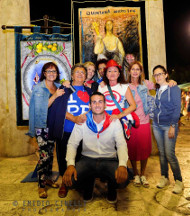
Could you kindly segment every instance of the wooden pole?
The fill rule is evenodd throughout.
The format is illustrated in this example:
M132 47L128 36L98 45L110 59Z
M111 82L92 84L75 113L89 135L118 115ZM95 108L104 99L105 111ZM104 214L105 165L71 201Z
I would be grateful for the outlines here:
M48 34L48 29L47 26L48 28L48 24L49 16L48 15L44 15L43 18L44 21L45 33Z
M15 26L10 26L3 25L0 27L4 30L9 29L14 29ZM34 27L32 26L20 26L24 29L31 29ZM46 26L48 27L44 26L41 26L42 29L52 29L52 26ZM67 29L65 28L69 29L72 27L59 27L62 29Z

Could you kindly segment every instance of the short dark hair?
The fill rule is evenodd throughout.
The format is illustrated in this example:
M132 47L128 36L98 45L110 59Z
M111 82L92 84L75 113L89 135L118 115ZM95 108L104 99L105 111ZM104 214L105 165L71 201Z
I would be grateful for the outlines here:
M106 103L105 98L104 94L103 94L100 92L95 92L90 96L90 101L89 102L91 105L91 100L92 96L99 95L97 96L102 96L105 104L105 101Z
M43 66L41 71L40 82L44 80L45 78L46 80L45 74L44 76L45 71L49 68L55 67L57 73L57 77L55 81L58 82L60 81L60 77L59 76L60 74L58 66L53 62L47 62L49 63L45 63Z
M107 64L108 60L106 59L99 59L96 63L96 68L98 69L99 64Z

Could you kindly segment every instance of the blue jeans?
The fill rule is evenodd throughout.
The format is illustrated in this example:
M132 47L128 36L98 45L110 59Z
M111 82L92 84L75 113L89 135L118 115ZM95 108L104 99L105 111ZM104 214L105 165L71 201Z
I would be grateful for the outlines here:
M154 125L153 124L153 129L154 135L156 139L160 155L160 161L161 171L161 175L166 176L164 177L168 178L168 163L170 164L173 174L175 181L177 180L182 181L181 171L180 168L177 157L176 158L175 152L175 148L176 140L178 133L178 128L176 123L175 132L175 136L174 138L170 138L168 137L168 133L170 126L158 125L160 126Z
M122 184L117 184L115 177L115 172L118 167L118 162L117 158L101 158L95 159L84 156L82 156L80 160L76 163L77 177L77 181L75 181L73 177L72 180L73 184L72 188L81 188L85 190L91 190L94 186L94 182L96 177L98 177L106 179L108 184L108 190L110 189L123 188L129 183L129 180ZM128 173L128 177L130 175L129 171Z

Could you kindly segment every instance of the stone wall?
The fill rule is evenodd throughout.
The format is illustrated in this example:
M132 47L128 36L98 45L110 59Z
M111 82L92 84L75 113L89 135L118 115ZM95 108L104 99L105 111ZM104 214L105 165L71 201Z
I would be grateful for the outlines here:
M32 153L36 150L29 137L25 135L28 129L27 127L18 127L16 124L16 106L15 83L15 63L14 30L4 30L0 29L0 42L1 40L0 58L1 62L0 67L0 90L1 94L0 101L0 156L14 157L19 156L27 155ZM30 25L30 19L29 0L0 0L0 26L4 25Z

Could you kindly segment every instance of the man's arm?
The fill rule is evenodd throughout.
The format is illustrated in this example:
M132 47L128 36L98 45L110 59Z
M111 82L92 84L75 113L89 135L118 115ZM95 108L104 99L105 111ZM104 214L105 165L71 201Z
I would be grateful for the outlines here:
M118 159L119 159L119 166L125 166L126 168L128 159L128 154L127 143L124 136L122 126L119 120L115 120L117 121L113 122L115 125L113 135L114 133L114 138L116 143Z
M128 176L127 169L128 154L127 143L124 137L122 126L119 120L117 120L113 123L115 123L114 137L115 137L116 144L118 157L119 161L119 165L118 168L115 173L115 177L118 184L122 183L126 181Z
M73 165L69 165L67 168L67 169L64 174L63 179L63 183L67 186L71 187L72 185L72 175L74 175L74 178L76 182L77 180L77 172L74 166Z
M74 128L69 139L67 147L66 159L67 163L67 169L64 174L63 177L63 183L67 186L72 186L72 175L74 175L74 178L76 182L77 180L77 172L75 168L75 159L77 151L77 149L81 140L82 140L82 126L78 125L75 124Z
M71 165L75 166L75 159L77 151L77 149L83 137L82 138L83 134L82 125L79 125L75 124L75 125L72 132L67 145L67 151L66 156L67 166Z
M119 166L115 172L115 178L117 183L119 184L123 183L127 180L128 176L127 168L123 166Z

